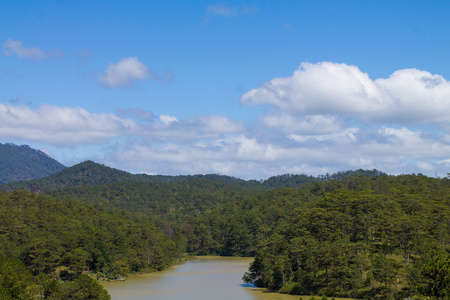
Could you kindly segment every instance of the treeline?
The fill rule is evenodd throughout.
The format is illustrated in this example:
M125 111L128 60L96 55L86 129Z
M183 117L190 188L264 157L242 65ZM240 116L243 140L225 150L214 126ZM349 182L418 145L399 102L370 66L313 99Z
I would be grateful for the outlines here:
M175 176L157 175L133 174L90 161L86 161L43 178L13 182L6 184L0 184L0 190L8 191L21 190L32 191L40 193L71 187L92 186L100 186L115 183L173 183L181 181L200 179L211 180L246 188L257 187L260 183L256 181L247 181L233 177L213 174L201 175L183 175Z
M12 295L11 299L23 299L14 297L17 290L25 289L39 298L58 299L98 299L96 298L58 298L59 293L73 293L79 285L95 285L96 281L91 280L81 274L88 273L104 279L115 279L123 277L132 272L159 270L171 265L181 258L184 251L183 237L163 235L162 229L149 222L141 222L133 221L133 217L125 212L121 214L101 211L89 205L70 200L64 201L45 195L38 195L20 190L10 193L0 193L0 258L15 262L0 269L0 295ZM61 280L68 284L59 286L56 280ZM45 292L47 283L51 291ZM24 271L23 265L31 275ZM7 296L0 299L9 299Z
M43 178L28 180L23 180L6 184L0 184L0 190L8 191L21 190L31 191L39 193L52 191L69 187L92 186L100 186L115 183L173 183L200 179L221 182L230 186L248 189L268 190L281 187L291 187L300 188L303 184L336 179L341 179L347 177L354 177L362 175L368 177L386 175L378 170L361 170L349 171L323 175L315 177L303 174L288 174L273 176L265 180L245 180L229 176L214 174L182 175L176 176L158 175L132 174L96 163L92 161L86 161Z
M196 253L230 255L255 255L255 259L244 279L259 286L278 290L283 293L302 294L313 294L370 299L401 299L420 295L427 287L433 290L423 269L437 256L445 257L450 250L450 180L429 178L421 175L406 175L402 176L356 177L304 185L301 189L277 189L239 202L229 203L187 224L188 250ZM443 272L449 278L448 271Z

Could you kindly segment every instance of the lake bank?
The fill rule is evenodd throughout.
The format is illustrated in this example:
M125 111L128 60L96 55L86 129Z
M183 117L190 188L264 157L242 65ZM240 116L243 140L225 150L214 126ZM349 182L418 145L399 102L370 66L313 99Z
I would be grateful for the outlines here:
M233 299L240 300L298 300L300 295L292 295L280 294L276 292L254 287L243 283L241 279L243 275L248 269L249 264L253 261L253 258L205 256L201 256L170 268L163 271L129 276L126 281L118 282L107 282L101 283L110 294L112 300L173 300L177 299L192 300L204 299L225 300ZM309 300L310 296L302 296L304 300Z

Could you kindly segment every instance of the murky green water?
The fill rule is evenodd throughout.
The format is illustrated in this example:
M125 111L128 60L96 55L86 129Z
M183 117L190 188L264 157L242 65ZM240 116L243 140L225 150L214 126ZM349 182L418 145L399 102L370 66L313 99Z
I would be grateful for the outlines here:
M247 271L252 258L214 257L199 257L196 259L174 267L166 271L140 275L131 276L124 282L112 282L103 284L110 294L113 300L145 300L149 299L156 300L197 300L201 299L226 300L298 300L299 296L282 295L275 293L270 293L265 290L251 287L244 284L241 279L245 271Z

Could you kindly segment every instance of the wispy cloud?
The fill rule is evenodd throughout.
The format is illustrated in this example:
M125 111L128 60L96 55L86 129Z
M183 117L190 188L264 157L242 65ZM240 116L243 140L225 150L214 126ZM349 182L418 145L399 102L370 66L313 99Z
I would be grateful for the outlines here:
M91 51L87 50L78 50L80 51L76 51L75 54L76 59L81 62L85 62L92 58L93 55Z
M154 142L193 141L200 139L220 138L227 134L243 132L244 128L242 123L233 121L223 116L202 116L187 120L179 120L173 116L166 115L154 116L152 112L135 109L119 109L116 115L103 113L91 113L82 108L64 107L49 105L44 105L36 109L31 108L23 105L5 104L0 103L0 139L11 138L45 142L54 146L72 146L78 144L98 144L107 143L115 138L138 137L142 140Z
M242 14L249 14L254 13L259 9L255 6L243 6L245 7L228 6L223 3L218 3L220 4L210 5L206 8L207 13L211 14L224 16L227 17L231 17L236 16Z
M153 112L144 110L139 108L121 108L117 109L116 114L121 117L127 117L136 118L142 121L148 122L152 122L155 120L155 116Z
M3 54L7 56L17 55L20 58L27 58L35 60L42 60L51 57L59 57L63 56L62 51L58 50L51 52L45 51L37 47L25 47L21 40L17 40L7 39L3 44Z

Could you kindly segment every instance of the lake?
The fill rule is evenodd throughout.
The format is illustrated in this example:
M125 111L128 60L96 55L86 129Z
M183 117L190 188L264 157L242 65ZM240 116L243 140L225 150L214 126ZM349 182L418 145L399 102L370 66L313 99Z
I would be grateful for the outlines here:
M205 256L194 259L173 267L165 271L129 276L126 281L120 282L107 282L102 284L111 296L112 300L181 300L197 300L201 299L226 300L298 300L300 296L284 295L253 287L243 283L241 279L243 275L248 269L249 264L254 259L248 258ZM304 296L303 299L307 300L310 298Z

